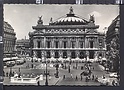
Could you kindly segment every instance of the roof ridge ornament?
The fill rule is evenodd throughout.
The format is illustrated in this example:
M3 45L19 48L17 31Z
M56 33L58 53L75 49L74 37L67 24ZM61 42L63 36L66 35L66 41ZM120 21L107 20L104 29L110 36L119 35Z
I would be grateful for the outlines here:
M94 15L90 15L90 22L93 22L94 24L95 20Z
M69 14L74 14L72 6L71 5Z
M53 18L51 16L49 24L50 26L53 22Z
M40 19L36 22L39 24L43 24L42 16L41 16L37 18L39 18Z

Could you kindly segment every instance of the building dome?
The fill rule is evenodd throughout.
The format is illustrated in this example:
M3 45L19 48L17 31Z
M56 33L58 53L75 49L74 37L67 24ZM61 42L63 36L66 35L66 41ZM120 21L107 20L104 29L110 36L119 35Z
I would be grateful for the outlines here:
M71 6L70 11L68 14L65 14L67 15L58 19L52 23L50 24L53 25L84 25L88 23L88 21L80 17L78 17L78 16L74 14L73 9Z

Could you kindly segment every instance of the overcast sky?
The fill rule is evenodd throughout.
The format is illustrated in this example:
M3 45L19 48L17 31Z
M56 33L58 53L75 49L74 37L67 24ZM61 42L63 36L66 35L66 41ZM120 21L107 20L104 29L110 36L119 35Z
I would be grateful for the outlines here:
M114 18L118 15L119 15L119 6L117 5L35 5L31 4L23 5L9 4L5 4L4 7L4 21L8 22L14 29L14 30L16 33L17 40L18 39L24 39L26 35L27 39L28 37L28 33L32 31L33 31L32 26L33 26L37 25L37 21L39 16L42 16L43 22L46 25L48 25L51 17L55 20L65 15L69 12L69 8L72 6L74 10L74 13L89 20L89 16L90 14L95 16L95 23L98 25L100 25L100 28L98 30L99 32L103 32L104 27L108 27L111 23Z

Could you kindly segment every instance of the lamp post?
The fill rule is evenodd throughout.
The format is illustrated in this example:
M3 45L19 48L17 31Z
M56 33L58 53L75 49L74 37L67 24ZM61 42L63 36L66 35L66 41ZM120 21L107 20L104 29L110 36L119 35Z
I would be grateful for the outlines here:
M66 59L65 60L65 70L66 68ZM64 58L66 58L66 57L65 55Z
M32 65L31 63L31 68L33 68L33 48L32 50L32 54L31 59L32 57L31 61Z
M59 73L58 69L59 67L58 60L57 58L56 67L56 73L55 77L58 78L59 78L58 73Z
M46 63L46 73L45 74L46 78L45 85L48 86L48 79L47 74L48 76L47 66L46 53L45 54L46 45L45 44L46 40L46 36L44 36L44 59Z
M68 72L70 73L71 61L71 57L70 60L70 64L69 62Z

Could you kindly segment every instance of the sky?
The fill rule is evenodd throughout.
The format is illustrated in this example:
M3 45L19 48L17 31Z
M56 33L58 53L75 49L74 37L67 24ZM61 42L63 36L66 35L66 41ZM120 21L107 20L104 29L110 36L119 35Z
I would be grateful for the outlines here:
M104 32L104 28L109 26L114 18L118 15L119 15L119 6L117 5L74 5L70 4L66 5L62 4L64 5L54 4L50 5L50 4L45 5L27 4L4 4L4 21L8 22L13 28L16 33L17 40L18 39L24 39L26 35L26 38L28 38L28 33L33 31L32 26L36 26L37 25L37 21L39 16L42 16L43 22L44 25L48 25L51 17L53 18L53 21L61 17L66 15L68 13L71 6L73 7L74 14L75 14L84 18L87 20L89 20L89 16L92 15L96 16L95 17L95 24L100 26L98 30L100 32Z

